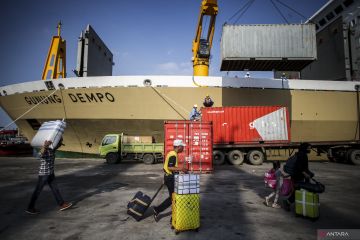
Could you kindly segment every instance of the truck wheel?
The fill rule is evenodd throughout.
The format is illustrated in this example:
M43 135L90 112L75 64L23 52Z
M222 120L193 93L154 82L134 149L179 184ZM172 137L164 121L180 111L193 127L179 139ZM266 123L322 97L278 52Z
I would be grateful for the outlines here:
M353 164L356 165L360 165L360 150L358 149L352 149L348 151L348 161Z
M117 153L108 153L106 156L106 162L109 164L115 164L119 162L119 154Z
M263 152L259 150L251 150L247 155L247 157L250 163L254 165L262 165L263 161L264 163L265 157L265 156Z
M154 163L155 162L155 158L154 158L153 154L145 154L143 157L143 161L144 163L149 165Z
M240 165L242 164L244 160L244 156L243 152L242 152L238 150L232 150L230 153L229 151L228 158L231 164L236 165Z
M225 154L221 151L216 150L214 151L213 152L213 161L214 165L220 165L224 164L225 160Z

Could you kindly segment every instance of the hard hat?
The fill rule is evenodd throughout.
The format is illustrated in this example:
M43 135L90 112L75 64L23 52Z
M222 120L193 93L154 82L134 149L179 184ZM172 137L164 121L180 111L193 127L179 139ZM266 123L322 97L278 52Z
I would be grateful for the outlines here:
M177 139L173 141L173 146L175 147L180 146L184 146L182 147L186 146L186 143L185 145L181 139Z
M196 105L195 103L193 107L197 108L198 107L197 104Z
M207 94L206 93L206 97L209 97L211 95Z

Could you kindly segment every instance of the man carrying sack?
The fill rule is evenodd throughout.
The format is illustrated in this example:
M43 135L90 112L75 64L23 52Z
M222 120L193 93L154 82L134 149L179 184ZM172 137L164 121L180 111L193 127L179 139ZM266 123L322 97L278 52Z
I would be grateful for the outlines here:
M153 207L154 217L155 221L158 222L159 220L159 213L160 213L172 205L172 194L174 191L174 173L177 172L186 172L187 170L185 165L182 167L178 167L178 153L179 153L183 152L185 145L182 140L178 139L176 139L173 143L174 150L170 151L167 155L165 159L163 168L165 173L164 174L164 183L167 187L169 192L169 197L165 200L159 205Z

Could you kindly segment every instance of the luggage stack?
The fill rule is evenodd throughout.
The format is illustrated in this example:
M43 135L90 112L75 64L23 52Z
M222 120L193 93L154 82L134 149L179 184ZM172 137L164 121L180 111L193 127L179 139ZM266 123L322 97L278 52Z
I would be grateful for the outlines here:
M52 141L52 143L49 147L52 149L56 147L61 139L63 134L66 127L66 121L57 120L56 121L52 121L44 122L39 129L36 134L33 138L31 142L31 146L35 148L41 148L44 144L45 140Z
M180 174L175 176L175 190L172 196L172 228L174 228L176 234L182 231L193 230L198 231L200 224L200 175L196 174Z

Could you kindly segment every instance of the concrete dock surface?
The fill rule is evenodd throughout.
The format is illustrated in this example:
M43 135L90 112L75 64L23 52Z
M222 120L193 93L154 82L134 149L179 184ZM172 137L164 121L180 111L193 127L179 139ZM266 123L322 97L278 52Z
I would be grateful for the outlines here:
M202 239L291 239L300 240L317 239L317 229L360 229L360 183L360 166L325 162L310 162L310 168L315 174L317 180L326 185L326 191L320 195L320 218L315 221L301 217L296 217L293 210L289 212L282 209L276 209L263 205L264 197L272 191L264 187L263 176L265 171L271 168L272 164L267 162L260 166L244 164L240 166L224 165L215 167L213 174L201 174L200 203L201 226L198 232L193 231L181 232L176 236L169 223L171 214L170 208L163 213L159 222L154 221L151 206L147 212L144 220L137 222L126 213L126 205L138 190L152 196L161 183L163 176L162 164L147 165L130 161L115 165L107 165L103 159L57 159L55 169L58 185L63 198L74 203L73 207L65 211L60 211L48 186L45 186L35 206L41 211L37 216L24 213L36 184L39 164L38 160L28 157L7 158L3 156L0 160L0 239L64 239L68 240L79 239ZM165 186L152 204L158 205L169 195Z

